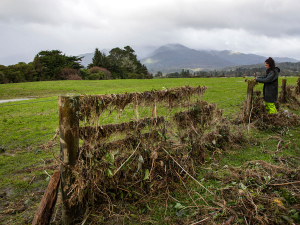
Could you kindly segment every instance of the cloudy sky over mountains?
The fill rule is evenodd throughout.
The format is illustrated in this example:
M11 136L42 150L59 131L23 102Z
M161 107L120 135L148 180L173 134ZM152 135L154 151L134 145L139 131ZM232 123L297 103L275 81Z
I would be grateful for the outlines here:
M153 0L149 1L137 0L110 0L104 1L90 0L0 0L0 59L8 58L18 61L32 60L35 54L42 50L58 49L69 55L77 55L82 53L93 52L96 47L100 49L109 49L129 45L133 47L146 46L158 46L170 43L179 43L191 48L197 49L230 50L246 53L251 53L269 56L292 57L300 60L300 0L176 0Z

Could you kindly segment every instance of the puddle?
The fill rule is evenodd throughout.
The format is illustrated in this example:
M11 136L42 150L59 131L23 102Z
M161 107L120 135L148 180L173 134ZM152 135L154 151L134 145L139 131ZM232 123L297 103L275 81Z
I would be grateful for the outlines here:
M0 104L3 103L11 102L20 101L27 100L31 100L34 98L23 98L21 99L12 99L4 100L0 100Z

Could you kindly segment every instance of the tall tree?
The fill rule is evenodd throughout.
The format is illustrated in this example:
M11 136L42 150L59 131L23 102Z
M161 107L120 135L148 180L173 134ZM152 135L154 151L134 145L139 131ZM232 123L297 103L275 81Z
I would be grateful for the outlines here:
M42 73L44 77L48 80L56 80L63 79L62 75L61 77L61 72L63 68L80 69L84 67L79 63L82 59L82 57L72 56L67 56L60 51L58 50L53 50L51 51L42 51L38 53L38 60L42 67Z
M94 58L93 56L92 62L93 63L89 64L88 68L94 67L98 67L107 68L109 66L107 57L105 53L98 50L100 49L96 48L94 54Z

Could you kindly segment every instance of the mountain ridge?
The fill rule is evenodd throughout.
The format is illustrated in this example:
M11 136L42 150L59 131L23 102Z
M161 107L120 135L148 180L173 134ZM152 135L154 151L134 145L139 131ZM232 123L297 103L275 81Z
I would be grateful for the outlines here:
M178 71L178 68L186 69L201 70L211 70L220 69L224 67L230 67L263 63L267 57L259 55L253 54L248 54L237 52L230 50L224 50L220 51L214 50L195 50L179 44L168 44L162 46L150 53L148 57L141 59L141 63L145 64L150 72L154 73L160 70L162 72L166 70L170 71L173 69ZM285 57L273 57L276 63L287 62L299 62L299 60L291 58Z

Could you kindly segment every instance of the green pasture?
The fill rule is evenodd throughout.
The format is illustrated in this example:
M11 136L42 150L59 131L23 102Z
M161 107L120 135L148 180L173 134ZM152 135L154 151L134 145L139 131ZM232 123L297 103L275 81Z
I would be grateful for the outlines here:
M31 97L36 97L35 99L16 102L12 102L0 104L0 146L12 147L30 145L40 140L44 141L50 138L52 133L58 128L58 95L68 93L91 94L112 94L130 92L142 92L148 90L158 90L186 85L195 86L207 86L208 88L202 99L208 102L217 104L218 108L224 109L224 115L233 118L240 110L246 97L246 93L247 83L244 82L244 78L187 78L183 79L163 79L141 80L122 80L84 81L59 81L39 82L8 84L4 84L0 86L0 100L7 99L13 99ZM297 79L296 77L287 78L289 84L295 84ZM254 89L262 90L262 84L258 84Z
M9 200L0 202L0 221L4 221L3 224L31 224L34 213L42 196L30 194L37 190L44 190L49 180L47 173L52 174L53 169L26 172L27 168L43 167L52 165L59 153L59 145L54 146L51 150L45 149L43 145L52 139L58 126L58 96L69 93L86 94L110 94L136 92L141 92L149 90L159 90L187 85L194 86L204 86L208 87L202 99L210 103L216 103L218 107L224 110L223 115L231 119L235 118L240 112L246 97L247 84L244 78L182 78L178 79L127 80L103 80L93 81L89 80L75 81L57 81L5 84L0 84L0 100L31 97L31 100L4 103L0 104L0 195L5 192ZM264 160L268 162L275 162L270 154L264 154L262 149L272 151L276 150L278 140L265 140L274 134L267 131L259 131L254 129L248 134L249 141L242 150L235 150L217 155L213 157L208 156L204 169L199 169L198 180L203 175L211 163L216 163L220 169L225 166L239 166L250 160ZM295 128L285 132L282 137L286 141L294 143L281 154L285 156L299 156L300 142L300 128ZM157 222L164 219L165 207L159 205L152 215L151 221L157 224L168 224ZM26 206L26 210L7 213L8 208L18 208L21 203ZM191 200L182 196L176 196L182 205L189 205ZM287 77L287 85L295 85L298 77ZM207 186L219 187L219 184L207 182ZM258 84L254 90L262 90L263 84ZM177 210L167 210L168 215L173 215ZM107 121L113 123L113 118ZM33 183L29 182L34 178ZM300 112L292 111L298 114ZM280 85L282 77L279 81Z

